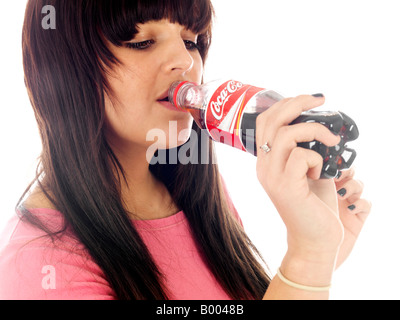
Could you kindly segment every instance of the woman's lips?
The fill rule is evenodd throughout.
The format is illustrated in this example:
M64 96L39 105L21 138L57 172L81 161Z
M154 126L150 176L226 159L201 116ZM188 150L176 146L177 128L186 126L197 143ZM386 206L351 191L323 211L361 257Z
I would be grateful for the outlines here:
M166 91L160 96L159 97L157 101L159 103L164 107L169 110L177 112L182 112L186 113L187 111L177 107L173 104L169 102L169 89Z
M161 105L167 109L172 110L170 111L181 112L187 112L187 111L177 108L177 107L169 102L170 101L164 100L158 100L157 102L161 104Z

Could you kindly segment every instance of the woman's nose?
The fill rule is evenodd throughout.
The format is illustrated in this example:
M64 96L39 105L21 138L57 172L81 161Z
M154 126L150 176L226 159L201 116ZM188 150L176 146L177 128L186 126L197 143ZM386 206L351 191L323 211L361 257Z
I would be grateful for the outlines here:
M192 70L194 63L193 58L190 53L187 49L185 43L181 40L170 44L168 51L166 55L166 61L164 67L166 72L175 72L181 74L179 75L184 75Z

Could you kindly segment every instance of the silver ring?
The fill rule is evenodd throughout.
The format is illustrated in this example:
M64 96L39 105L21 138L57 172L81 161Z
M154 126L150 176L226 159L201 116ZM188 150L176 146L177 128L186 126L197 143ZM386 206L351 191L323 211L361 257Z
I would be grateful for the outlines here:
M264 151L265 153L266 154L270 152L271 150L271 149L268 144L268 142L264 143L266 144L260 146L260 149Z

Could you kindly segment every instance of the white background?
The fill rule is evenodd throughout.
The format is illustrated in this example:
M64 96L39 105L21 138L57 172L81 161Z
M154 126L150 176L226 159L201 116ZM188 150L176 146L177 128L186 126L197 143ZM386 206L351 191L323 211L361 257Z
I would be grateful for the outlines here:
M233 78L248 83L275 90L285 96L323 92L327 98L323 110L343 110L357 122L360 132L360 139L351 145L359 152L356 161L357 177L365 182L365 196L373 202L372 213L351 256L335 274L331 298L336 299L400 299L400 212L398 204L400 171L399 130L400 53L399 36L398 1L342 0L331 1L313 0L292 1L288 0L213 0L217 15L212 48L206 68L205 80L220 78ZM40 146L36 125L24 87L20 43L25 0L0 1L0 36L1 42L0 95L1 99L0 134L1 141L0 230L13 213L14 206L29 181L33 178ZM219 166L248 233L263 255L274 274L286 250L285 230L274 208L258 183L255 174L255 160L252 156L224 146L218 146Z

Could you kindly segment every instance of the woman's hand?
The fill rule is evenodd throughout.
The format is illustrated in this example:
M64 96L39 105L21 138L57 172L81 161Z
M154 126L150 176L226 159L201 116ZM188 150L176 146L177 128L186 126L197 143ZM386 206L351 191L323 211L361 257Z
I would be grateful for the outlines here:
M288 125L303 112L319 106L323 104L325 98L318 98L311 96L300 96L295 98L285 99L277 103L257 118L257 147L267 142L271 149L267 154L259 149L257 163L257 175L260 182L274 204L286 225L288 233L288 250L297 254L314 254L318 256L324 251L335 255L343 239L343 227L340 221L336 189L333 180L319 180L323 162L322 158L318 153L297 146L297 143L317 140L328 146L333 146L339 143L340 138L332 133L323 125L315 123L302 123L294 125Z
M322 157L316 152L298 147L297 143L317 140L329 147L334 146L340 142L340 137L336 136L323 125L316 123L302 123L294 125L288 125L303 112L322 105L324 101L324 97L304 96L293 98L285 99L277 103L257 118L257 148L267 143L271 150L267 153L259 149L257 163L257 177L277 209L287 229L288 250L281 266L281 271L292 281L312 286L323 286L329 283L334 270L336 261L340 264L346 259L352 248L365 220L370 210L369 202L360 199L362 191L362 184L352 179L353 173L352 169L342 174L341 179L319 180L323 162ZM347 192L338 198L338 191L344 188ZM348 207L352 205L356 206L352 212Z

